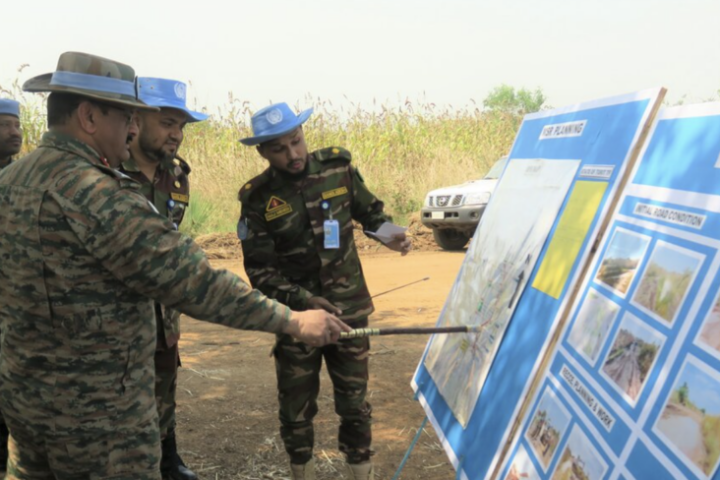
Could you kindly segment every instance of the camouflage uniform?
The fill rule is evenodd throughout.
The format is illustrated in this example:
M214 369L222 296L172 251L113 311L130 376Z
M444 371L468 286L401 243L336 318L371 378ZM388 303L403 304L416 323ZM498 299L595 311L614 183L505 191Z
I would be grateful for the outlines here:
M165 438L168 432L175 428L175 403L178 368L180 361L178 346L180 335L180 311L167 308L156 302L155 309L157 315L157 345L155 355L155 393L157 405L161 438ZM189 202L189 182L188 177L191 170L188 164L180 157L159 165L153 182L149 181L132 158L121 165L120 171L140 183L140 192L153 204L160 214L170 219L176 228L180 225Z
M237 328L282 332L290 317L290 310L252 290L236 276L224 270L213 270L199 247L192 240L176 231L169 220L157 214L142 196L137 183L109 167L91 147L71 137L48 132L36 151L0 172L0 255L2 259L0 319L4 333L0 361L0 405L11 432L8 478L46 478L69 479L108 478L159 479L160 443L155 402L153 357L156 345L154 300L192 316Z
M8 445L9 432L6 424L1 414L0 415L0 475L4 475L8 456L7 444ZM6 159L0 159L0 171L11 163L13 157L9 157Z
M355 328L367 326L369 315L374 309L365 281L353 237L353 219L360 222L365 230L376 231L379 226L390 219L383 211L383 204L367 189L361 176L350 164L350 151L334 147L316 151L309 155L307 173L300 180L270 168L244 185L239 194L242 210L238 232L242 242L245 269L253 286L295 310L306 310L308 298L322 296L343 311L341 319ZM292 463L303 464L312 459L313 437L312 418L316 415L321 363L324 356L334 387L336 413L340 414L339 446L351 464L367 461L371 454L371 407L366 400L369 343L367 338L344 341L337 345L315 348L297 342L285 335L278 335L274 351L279 391L281 434ZM340 224L340 249L325 249L323 222L331 217ZM321 208L322 201L330 202L328 211Z

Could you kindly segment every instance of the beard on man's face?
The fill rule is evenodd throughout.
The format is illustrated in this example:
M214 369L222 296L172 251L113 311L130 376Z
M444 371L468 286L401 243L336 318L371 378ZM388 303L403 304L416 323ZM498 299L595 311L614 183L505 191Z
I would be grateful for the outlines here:
M152 141L140 133L139 142L140 148L149 160L159 163L164 161L171 160L175 157L177 150L176 148L171 150L164 144L159 146L154 145Z

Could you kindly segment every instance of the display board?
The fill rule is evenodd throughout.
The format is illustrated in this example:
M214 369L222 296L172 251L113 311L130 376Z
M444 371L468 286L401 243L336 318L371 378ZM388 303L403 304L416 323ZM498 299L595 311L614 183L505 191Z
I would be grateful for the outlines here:
M498 478L618 480L720 479L720 255L720 103L664 109L612 217L611 223L585 279L535 394Z
M617 195L618 189L635 157L664 93L664 89L655 89L529 115L523 121L510 154L507 166L474 236L462 267L438 321L439 326L462 324L482 327L479 333L447 337L435 336L430 341L412 383L460 478L485 478L497 467L498 455L511 435L513 424L534 377L571 291L587 264L593 242L600 231ZM539 173L530 181L533 163ZM513 227L519 236L508 242ZM526 181L526 194L517 186ZM556 175L542 173L555 168Z

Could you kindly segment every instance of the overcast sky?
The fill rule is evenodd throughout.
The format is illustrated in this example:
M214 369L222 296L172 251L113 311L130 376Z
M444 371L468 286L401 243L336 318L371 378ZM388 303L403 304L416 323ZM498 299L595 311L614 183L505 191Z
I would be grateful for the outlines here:
M550 105L560 106L657 86L667 86L669 102L717 99L720 86L720 0L539 0L341 0L141 1L32 0L4 2L0 70L0 86L16 78L19 65L30 64L19 76L20 80L54 70L60 53L71 50L86 51L130 64L140 76L159 76L191 82L190 95L213 112L226 102L229 91L258 109L272 100L304 105L308 95L338 104L350 101L368 108L375 98L379 103L394 104L406 98L459 107L482 101L492 88L501 84L544 90Z

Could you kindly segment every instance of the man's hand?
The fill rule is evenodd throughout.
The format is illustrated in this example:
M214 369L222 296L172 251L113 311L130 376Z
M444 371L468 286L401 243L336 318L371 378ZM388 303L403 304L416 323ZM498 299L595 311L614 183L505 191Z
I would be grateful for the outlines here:
M338 308L331 303L326 299L319 296L315 296L308 299L307 304L308 309L313 310L317 310L321 309L326 311L335 315L342 315L342 310Z
M393 240L385 245L389 248L389 249L400 252L403 257L408 254L412 248L412 244L410 239L408 239L405 233L399 233L392 236Z
M302 342L314 347L320 347L328 344L337 342L341 332L347 332L352 329L343 322L333 315L323 310L310 310L302 312L292 312L291 319L284 331L284 333L291 335Z

